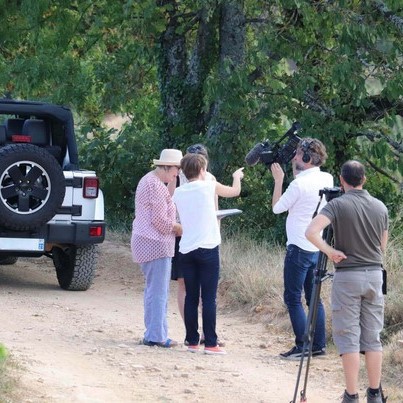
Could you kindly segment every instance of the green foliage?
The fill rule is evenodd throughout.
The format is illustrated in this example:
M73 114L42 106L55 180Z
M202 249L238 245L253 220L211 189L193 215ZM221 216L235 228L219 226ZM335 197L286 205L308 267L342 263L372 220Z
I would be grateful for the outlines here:
M256 240L263 240L275 244L277 243L285 245L285 214L281 215L275 215L272 213L271 200L271 191L273 184L271 177L267 172L267 168L262 165L251 169L247 169L245 178L242 182L242 190L240 198L232 199L219 199L219 206L221 209L230 208L237 208L243 211L242 215L223 220L222 227L226 234L236 233L240 231L245 234L250 238ZM222 183L229 183L228 180Z
M80 151L81 165L87 168L95 170L100 178L101 184L105 199L106 213L108 224L113 227L126 228L130 227L134 214L134 194L137 184L141 177L151 169L152 160L158 157L163 146L160 139L151 126L147 125L148 120L156 119L156 112L153 98L142 100L137 106L136 113L132 116L132 120L125 125L120 132L102 127L93 127L82 125L78 143Z
M164 147L185 148L196 141L204 143L210 148L212 171L221 182L228 183L233 170L243 165L244 156L256 142L267 139L274 143L297 119L303 125L302 135L317 137L326 144L329 156L325 169L337 177L341 163L350 158L361 159L368 167L368 190L387 204L393 217L401 206L402 160L402 105L403 75L402 9L398 1L313 2L306 0L268 1L258 0L234 1L210 0L157 2L153 0L77 1L24 0L13 2L2 0L0 10L0 88L22 98L44 99L70 105L91 129L83 129L82 149L85 166L94 167L100 173L106 198L108 214L121 215L124 221L131 215L133 192L136 182L147 169L152 158ZM223 206L235 204L246 212L241 219L230 224L264 237L283 239L283 217L275 217L271 212L271 174L259 166L247 169L241 199L223 202ZM133 123L115 136L101 128L105 113L127 113ZM234 17L234 22L222 29L224 10ZM126 167L135 167L131 182L124 179ZM93 131L92 141L84 136Z
M8 352L6 348L3 344L0 343L0 366L4 360L5 361L8 355Z

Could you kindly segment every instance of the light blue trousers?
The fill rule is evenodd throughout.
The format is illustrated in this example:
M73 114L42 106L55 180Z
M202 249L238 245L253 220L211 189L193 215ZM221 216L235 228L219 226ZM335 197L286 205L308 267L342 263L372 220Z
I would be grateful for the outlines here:
M144 300L144 320L145 328L144 339L148 341L157 342L165 342L168 337L167 314L169 288L171 276L171 258L161 258L140 264L145 279Z

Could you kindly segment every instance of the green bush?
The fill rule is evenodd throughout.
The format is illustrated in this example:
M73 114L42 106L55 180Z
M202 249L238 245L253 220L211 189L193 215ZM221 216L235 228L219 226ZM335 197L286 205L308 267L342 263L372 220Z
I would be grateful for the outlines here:
M250 147L240 135L236 138L223 135L218 142L217 138L207 139L200 134L175 133L175 144L167 144L167 138L159 127L158 114L153 100L145 100L143 107L120 132L100 127L81 127L78 139L82 167L95 169L100 178L105 198L106 216L109 228L129 229L134 214L134 195L137 184L141 177L151 169L152 160L157 157L162 149L168 147L180 148L183 152L188 145L198 142L204 143L209 148L211 160L211 169L218 181L228 185L232 184L232 174L235 169L245 165L243 159ZM274 186L272 176L264 164L260 163L252 167L245 166L241 196L233 199L219 199L220 208L239 208L245 213L225 224L228 231L236 232L240 231L245 232L255 239L281 244L285 244L285 224L286 214L274 215L271 208L272 191ZM391 217L397 217L401 208L403 195L397 190L395 183L368 167L366 187L372 195L381 199L389 208ZM324 169L334 175L336 184L341 161L335 161L335 156L331 155ZM261 140L264 135L270 134L272 142L281 130L274 126L273 128L260 128L262 133L254 134ZM284 191L292 179L291 164L286 164L286 179L283 187ZM333 151L331 144L327 143L330 155ZM348 154L344 159L351 158Z
M7 389L7 378L6 361L8 356L8 352L6 348L3 344L0 343L0 401L2 401L1 398L5 393Z
M108 130L100 127L89 135L82 134L79 138L79 146L82 166L89 169L94 169L99 177L105 200L105 209L107 221L110 228L119 228L126 229L130 227L134 213L134 197L136 186L141 177L151 169L152 160L158 157L162 147L157 136L153 133L146 131L138 133L136 127L128 125L118 133L113 130Z
M8 355L8 352L6 348L3 344L0 343L0 365L5 361Z

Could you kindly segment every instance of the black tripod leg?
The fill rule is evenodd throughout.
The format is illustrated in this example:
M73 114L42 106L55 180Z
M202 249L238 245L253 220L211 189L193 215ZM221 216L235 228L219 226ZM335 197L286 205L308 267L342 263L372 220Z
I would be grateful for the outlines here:
M295 388L294 393L293 403L296 403L300 379L301 377L306 352L308 352L307 359L307 364L305 374L304 386L300 393L300 402L306 402L306 391L308 376L310 362L312 354L313 340L316 326L318 307L320 299L321 283L321 279L316 273L310 301L308 314L304 336L304 341L297 380Z
M305 400L301 400L301 402L306 401L306 391L307 387L309 370L310 361L312 356L312 352L314 337L315 332L316 328L317 317L320 300L320 296L322 279L316 274L314 287L313 292L311 298L309 312L313 311L312 312L311 324L309 327L310 332L309 335L309 352L308 356L307 361L304 384L303 388L301 392L301 398L304 398ZM309 313L308 316L309 319Z
M294 397L292 403L296 403L300 379L302 372L303 364L305 356L305 352L308 351L308 357L305 375L304 385L302 390L300 393L300 402L306 402L306 391L308 379L309 367L310 361L312 354L312 350L318 307L320 300L321 283L326 277L327 256L320 251L315 271L314 283L312 291L304 338L304 344L294 393ZM329 245L334 234L330 225L324 229L323 237Z

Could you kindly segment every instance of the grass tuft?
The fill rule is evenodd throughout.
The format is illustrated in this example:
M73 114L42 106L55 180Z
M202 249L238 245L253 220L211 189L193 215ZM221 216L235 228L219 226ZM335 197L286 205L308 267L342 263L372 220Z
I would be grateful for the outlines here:
M225 240L220 249L221 259L221 275L220 292L225 295L225 299L232 305L254 307L264 305L270 305L283 306L282 297L282 274L283 250L278 246L271 246L263 242L258 242L239 235Z

